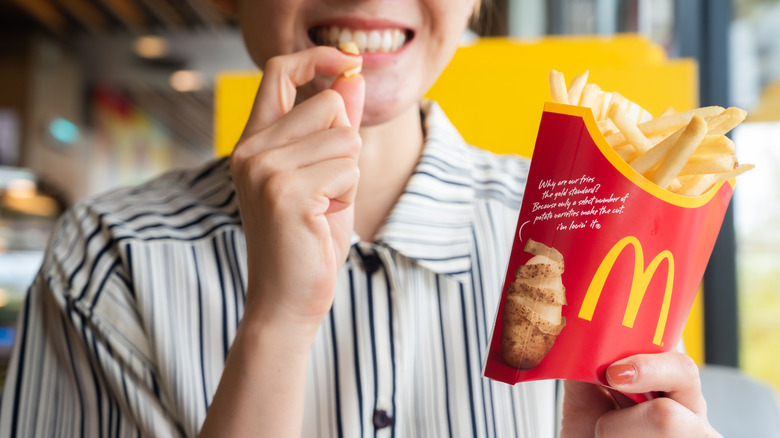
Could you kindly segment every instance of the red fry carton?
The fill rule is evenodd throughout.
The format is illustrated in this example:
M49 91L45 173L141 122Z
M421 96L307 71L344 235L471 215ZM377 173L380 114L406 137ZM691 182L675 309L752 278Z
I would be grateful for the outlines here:
M589 108L549 103L544 108L498 310L484 370L485 377L511 384L537 379L569 379L606 385L605 370L609 364L633 354L665 352L676 348L730 200L734 182L721 183L702 196L692 199L663 190L633 170L605 141ZM632 395L635 402L647 399L646 395Z

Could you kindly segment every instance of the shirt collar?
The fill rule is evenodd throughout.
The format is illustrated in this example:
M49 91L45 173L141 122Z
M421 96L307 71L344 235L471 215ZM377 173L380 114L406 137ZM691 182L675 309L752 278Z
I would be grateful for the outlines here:
M469 147L438 105L434 102L425 101L422 105L426 138L421 158L403 193L384 224L379 230L375 239L377 244L384 245L412 259L421 265L437 273L458 276L468 273L471 268L471 257L474 189L472 169L472 160L469 156Z

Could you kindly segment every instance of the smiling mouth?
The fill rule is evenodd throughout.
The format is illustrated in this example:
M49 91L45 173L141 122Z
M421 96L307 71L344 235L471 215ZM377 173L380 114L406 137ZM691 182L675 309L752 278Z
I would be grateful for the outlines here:
M348 42L354 42L357 46L360 53L388 53L397 51L403 47L413 36L412 31L395 28L366 30L356 29L350 29L345 27L333 26L317 26L309 29L309 37L316 45L337 47L340 44Z

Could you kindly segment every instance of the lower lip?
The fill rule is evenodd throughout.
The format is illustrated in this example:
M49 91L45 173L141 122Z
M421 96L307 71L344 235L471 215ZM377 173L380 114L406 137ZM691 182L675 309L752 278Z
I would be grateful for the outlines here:
M397 62L399 57L406 51L409 46L409 42L398 50L393 52L368 52L361 55L363 59L363 67L368 69L373 68L377 68L389 65Z

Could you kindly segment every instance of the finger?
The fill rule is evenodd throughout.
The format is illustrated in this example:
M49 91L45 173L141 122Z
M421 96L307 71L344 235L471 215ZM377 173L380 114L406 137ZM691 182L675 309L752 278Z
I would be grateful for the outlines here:
M254 132L270 125L292 109L295 103L296 93L296 88L310 81L318 74L329 76L335 76L345 71L356 67L362 63L362 58L351 55L345 54L332 47L319 46L314 48L272 58L266 63L263 73L263 77L246 127Z
M350 123L345 108L343 99L340 94L332 90L324 90L311 98L297 105L283 118L272 124L259 135L251 132L248 125L242 139L234 149L233 154L238 156L247 157L282 146L316 133L335 127L349 127Z
M351 126L355 128L359 128L361 123L365 96L365 81L361 74L357 74L348 78L340 76L335 80L331 88L340 94L344 100L344 104Z
M636 355L617 362L608 367L606 373L609 384L617 390L627 393L643 393L657 391L665 392L665 396L678 402L695 413L706 417L706 404L702 394L698 368L691 358L681 353L670 352L665 353L646 355Z
M311 196L315 203L314 208L311 212L313 215L326 214L341 210L353 205L359 176L359 170L355 159L345 158L338 158L317 163L300 170L301 180L305 182L303 187Z
M564 395L562 429L561 436L572 437L591 436L600 417L615 408L614 403L603 387L589 383L566 380L564 384Z
M686 437L715 437L719 436L706 421L679 403L669 398L663 397L641 403L632 407L607 413L600 418L595 429L597 438L615 438L622 437L643 438Z
M260 150L283 145L289 142L335 126L349 127L350 124L343 99L339 93L332 90L325 90L294 107L287 115L271 125L264 131L264 135L258 139L253 148L260 148L256 152ZM270 145L268 139L273 139Z
M360 152L362 141L357 131L347 126L340 126L317 132L300 139L294 140L283 147L277 147L261 150L249 156L248 165L255 167L258 175L270 176L278 172L289 171L313 165L319 162L337 158L350 158L356 161ZM242 153L247 153L249 146L242 144Z

